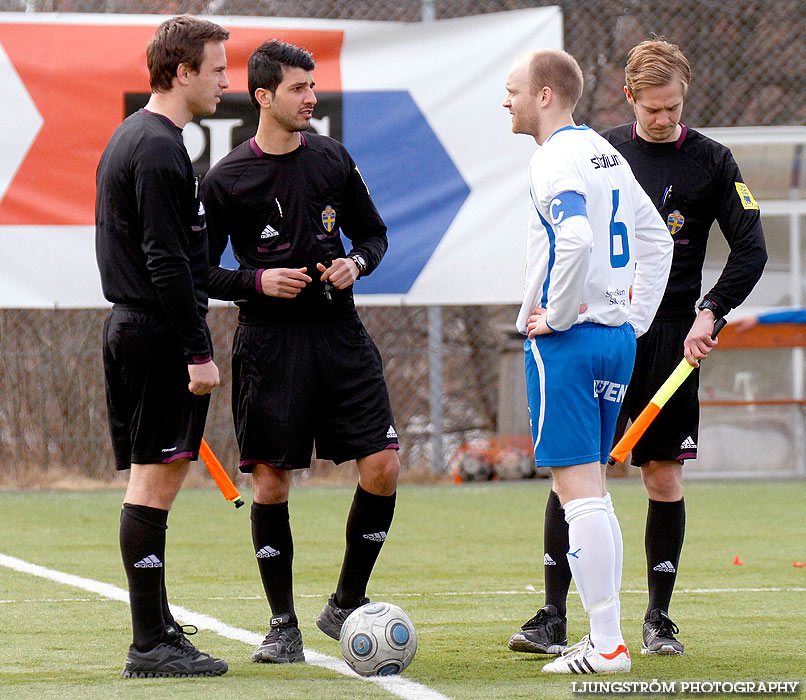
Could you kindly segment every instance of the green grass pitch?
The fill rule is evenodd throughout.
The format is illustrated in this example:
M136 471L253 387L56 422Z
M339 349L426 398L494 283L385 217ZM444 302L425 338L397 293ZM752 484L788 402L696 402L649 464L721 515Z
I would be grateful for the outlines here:
M571 698L575 677L545 677L540 670L547 657L509 652L506 641L542 602L542 519L549 482L537 480L524 482L400 487L395 521L367 591L371 598L401 605L414 619L419 635L418 654L403 677L450 698ZM642 485L635 480L612 481L611 490L625 539L622 628L633 657L632 674L597 679L684 681L802 681L806 678L806 571L792 563L806 561L806 481L686 484L688 531L671 612L686 648L684 657L641 657L640 629L646 602L643 544L646 500ZM130 637L129 607L120 601L0 566L0 698L238 698L317 699L398 697L382 686L314 665L259 665L248 662L252 646L203 629L193 640L203 650L226 658L231 670L221 678L125 680L119 678ZM183 490L169 519L166 577L172 603L262 636L267 630L269 616L252 551L248 505L237 511L213 490ZM117 542L121 491L88 492L0 492L0 554L126 589ZM313 620L336 585L343 550L344 526L353 488L308 486L292 490L290 506L295 543L295 595L306 649L340 658L338 643L318 632ZM569 603L569 643L587 633L586 618L573 588Z

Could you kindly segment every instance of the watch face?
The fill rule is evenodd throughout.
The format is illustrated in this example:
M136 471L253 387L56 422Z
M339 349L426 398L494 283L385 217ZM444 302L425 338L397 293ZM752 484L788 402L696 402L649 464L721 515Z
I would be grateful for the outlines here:
M366 263L364 259L361 255L355 254L352 258L358 267L360 272L363 272L366 268Z

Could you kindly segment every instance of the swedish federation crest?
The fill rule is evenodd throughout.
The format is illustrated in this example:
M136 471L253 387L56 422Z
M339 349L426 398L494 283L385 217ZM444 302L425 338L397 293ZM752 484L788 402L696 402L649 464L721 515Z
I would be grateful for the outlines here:
M327 232L331 232L335 226L336 220L336 213L331 205L327 205L325 209L322 211L321 218L322 223Z
M679 210L675 210L668 215L666 220L667 226L672 236L678 233L682 228L685 222L685 219Z

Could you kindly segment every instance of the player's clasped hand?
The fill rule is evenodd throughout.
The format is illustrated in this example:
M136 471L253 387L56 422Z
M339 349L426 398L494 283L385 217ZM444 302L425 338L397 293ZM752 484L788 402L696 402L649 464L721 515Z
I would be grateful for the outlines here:
M312 281L312 278L306 274L307 268L276 268L263 270L261 277L261 291L264 295L285 298L295 298L305 286Z
M319 280L323 282L329 281L336 289L344 289L352 285L359 276L358 268L355 262L349 258L336 258L329 268L322 263L317 263L317 268L322 274Z
M199 395L205 395L211 393L213 388L220 384L220 378L218 369L213 361L201 364L188 364L188 371L190 379L188 388L192 394Z

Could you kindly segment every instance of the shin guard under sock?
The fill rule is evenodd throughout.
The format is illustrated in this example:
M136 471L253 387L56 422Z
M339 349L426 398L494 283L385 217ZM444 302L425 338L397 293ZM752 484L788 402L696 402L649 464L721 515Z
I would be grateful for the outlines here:
M645 542L649 598L645 620L653 609L660 609L668 613L670 603L676 579L685 532L685 506L684 499L674 502L656 501L649 499L645 536Z
M544 562L545 604L554 606L557 610L557 614L562 617L566 617L566 601L572 577L566 554L569 550L568 535L568 524L565 519L565 515L558 496L554 491L550 490L544 517Z
M293 560L293 541L289 517L288 502L276 504L262 504L253 502L251 512L253 545L264 590L274 616L290 613L292 622L296 623L297 619L294 611L292 566Z
M614 588L616 595L619 600L619 612L620 610L620 591L622 579L623 559L623 539L618 519L616 515L609 491L604 497L607 515L613 537L615 558L614 563Z
M167 596L164 591L164 561L168 511L146 506L123 503L120 522L120 546L124 569L128 579L133 631L133 644L141 651L147 651L158 644L163 635L166 624L164 609L167 604Z
M355 607L366 592L367 584L392 522L395 507L396 493L389 496L382 496L369 493L359 485L356 490L346 525L346 547L340 576L336 591L336 605L343 608Z
M573 577L583 605L591 620L591 640L598 649L609 652L617 648L623 641L620 628L618 603L614 583L615 550L604 498L589 497L571 500L564 505L565 516L569 526L569 543L568 558Z

